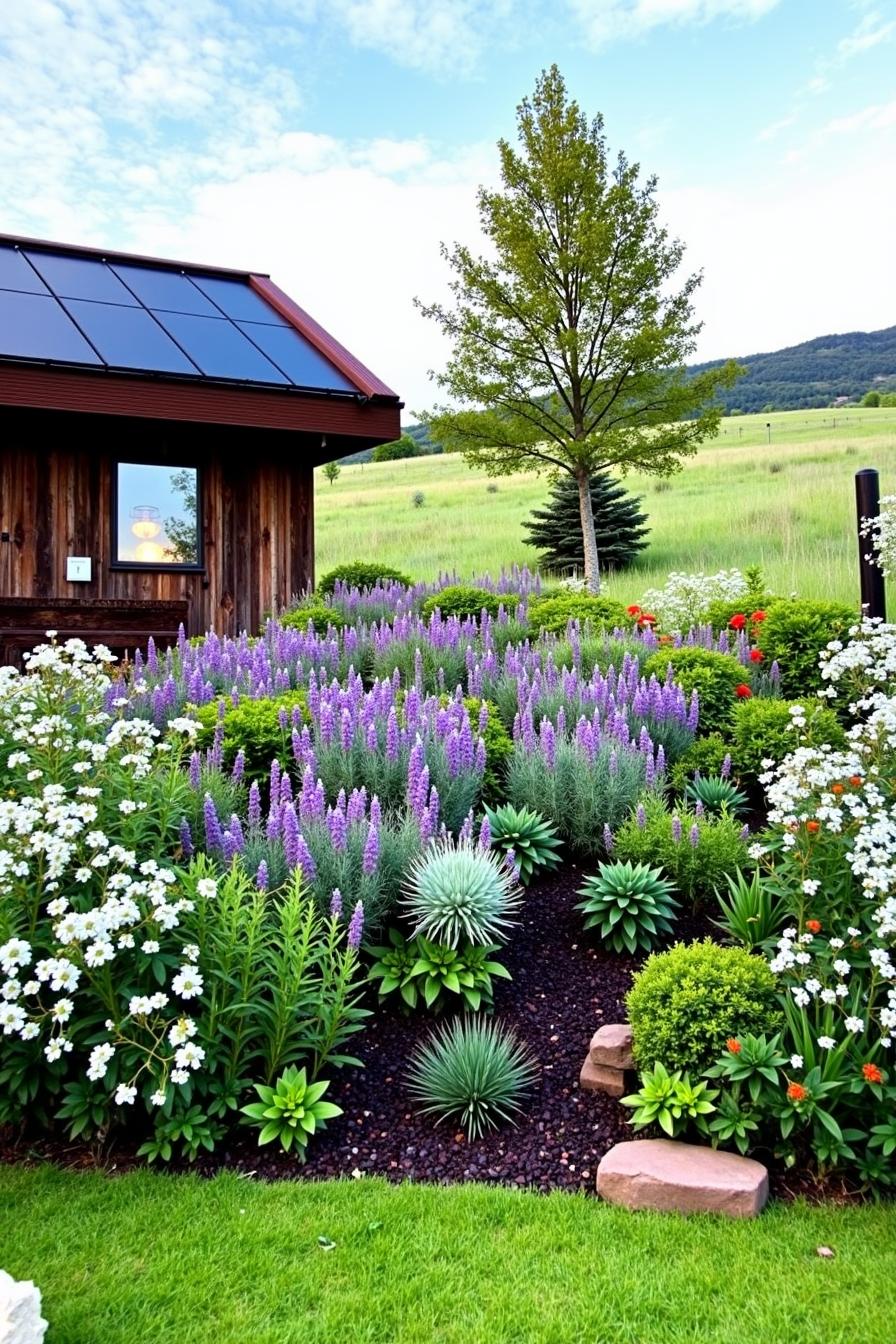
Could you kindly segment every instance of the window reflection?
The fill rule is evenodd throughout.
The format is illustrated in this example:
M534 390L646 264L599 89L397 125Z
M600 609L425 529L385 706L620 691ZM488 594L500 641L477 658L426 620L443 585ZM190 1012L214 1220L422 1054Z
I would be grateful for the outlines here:
M198 514L198 473L196 468L127 463L117 465L117 543L115 560L119 563L145 564L155 566L198 565L200 561Z

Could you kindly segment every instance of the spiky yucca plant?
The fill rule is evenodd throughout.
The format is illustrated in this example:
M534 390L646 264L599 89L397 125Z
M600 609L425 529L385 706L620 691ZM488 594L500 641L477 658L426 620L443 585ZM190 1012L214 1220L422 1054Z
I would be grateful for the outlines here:
M520 891L514 875L500 854L448 836L432 844L411 866L405 884L404 906L413 926L413 933L454 948L465 942L477 945L503 942L513 921L511 917L520 902Z
M586 913L585 928L597 928L603 942L614 951L633 954L640 950L649 951L662 935L670 932L678 904L671 895L672 885L658 869L651 869L647 865L618 862L600 864L598 873L588 878L578 893L585 898L575 907Z
M698 774L685 785L685 797L690 807L699 802L709 814L718 815L724 812L733 817L737 816L745 812L749 804L746 795L735 786L731 781L720 776L702 776Z
M414 1056L410 1070L410 1091L420 1103L420 1113L437 1116L437 1124L450 1118L460 1124L469 1139L477 1138L502 1121L513 1123L521 1108L520 1096L536 1077L537 1065L527 1048L509 1031L493 1021L484 1021L470 1016L456 1019L433 1034Z
M509 803L492 809L486 806L484 810L488 820L493 846L506 854L512 851L522 884L527 886L538 869L551 869L559 866L561 842L556 830L540 813L528 807L515 807Z

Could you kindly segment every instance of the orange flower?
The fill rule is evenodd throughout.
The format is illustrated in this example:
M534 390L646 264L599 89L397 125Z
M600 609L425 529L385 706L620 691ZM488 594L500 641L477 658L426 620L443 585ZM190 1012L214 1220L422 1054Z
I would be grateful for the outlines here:
M741 613L737 613L730 619L729 624L730 627L737 631L743 629L747 622L747 619L745 615Z
M793 1102L799 1102L805 1100L809 1095L808 1090L802 1085L793 1081L788 1087L786 1094L789 1100Z
M741 683L735 687L735 695L740 699L747 699L752 697L752 690L747 684Z
M750 660L754 663L761 663L764 659L764 654L757 647L750 650Z
M755 624L763 622L766 618L766 614L765 611L760 609L753 612L750 616L750 621Z
M811 834L816 834L820 829L821 823L814 819L807 821L806 826L807 831Z
M738 1039L731 1037L726 1042L726 1047L730 1053L736 1055L742 1052L742 1045Z
M838 796L844 792L844 787L841 783L836 783L831 786L831 792Z
M872 1063L865 1063L862 1067L862 1073L865 1080L870 1083L880 1083L884 1080L882 1072L878 1066Z
M816 919L811 919L806 921L806 927L807 931L813 934L817 934L821 932L822 926L821 922Z
M862 776L854 775L850 777L849 782L852 787L857 788L861 787L862 783Z
M634 617L640 615L642 608L637 604L632 604L627 607L627 613L630 617Z
M673 636L670 634L661 634L658 639L659 644L663 646L667 646L673 643Z

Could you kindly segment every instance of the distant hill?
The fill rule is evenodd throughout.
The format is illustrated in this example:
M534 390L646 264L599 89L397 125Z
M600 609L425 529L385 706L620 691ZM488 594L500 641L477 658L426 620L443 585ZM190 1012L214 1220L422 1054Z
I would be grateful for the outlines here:
M745 413L760 411L768 407L778 410L788 410L830 406L837 398L859 399L870 389L887 390L896 389L896 326L881 330L822 336L782 350L737 358L749 370L722 398L727 410L738 408ZM725 361L717 360L688 366L694 373L717 367Z

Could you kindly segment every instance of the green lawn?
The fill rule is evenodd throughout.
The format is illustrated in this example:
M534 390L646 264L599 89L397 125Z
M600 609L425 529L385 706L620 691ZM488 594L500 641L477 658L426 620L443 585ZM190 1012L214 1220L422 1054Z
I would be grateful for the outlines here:
M640 570L609 585L608 591L632 601L674 569L715 572L718 568L763 563L774 591L857 600L853 473L862 466L877 466L885 490L896 491L896 409L850 408L847 412L807 411L725 418L718 438L704 448L668 483L637 476L629 477L629 486L644 499L652 530ZM492 493L484 473L470 471L459 458L443 456L345 468L334 486L317 473L316 490L318 572L352 559L373 558L393 563L417 578L432 578L442 569L456 569L465 576L515 563L533 563L535 552L524 544L521 523L548 492L545 480L528 474L498 480ZM425 496L423 507L415 509L410 496L419 489Z
M258 1185L226 1174L211 1181L144 1173L121 1177L10 1167L0 1169L0 1264L18 1278L34 1278L43 1290L49 1344L421 1344L795 1344L891 1344L896 1314L896 1212L890 1207L814 1207L773 1205L756 1223L626 1213L579 1196L533 1194L481 1187L388 1186L380 1181ZM835 1249L833 1261L816 1256L819 1244Z

